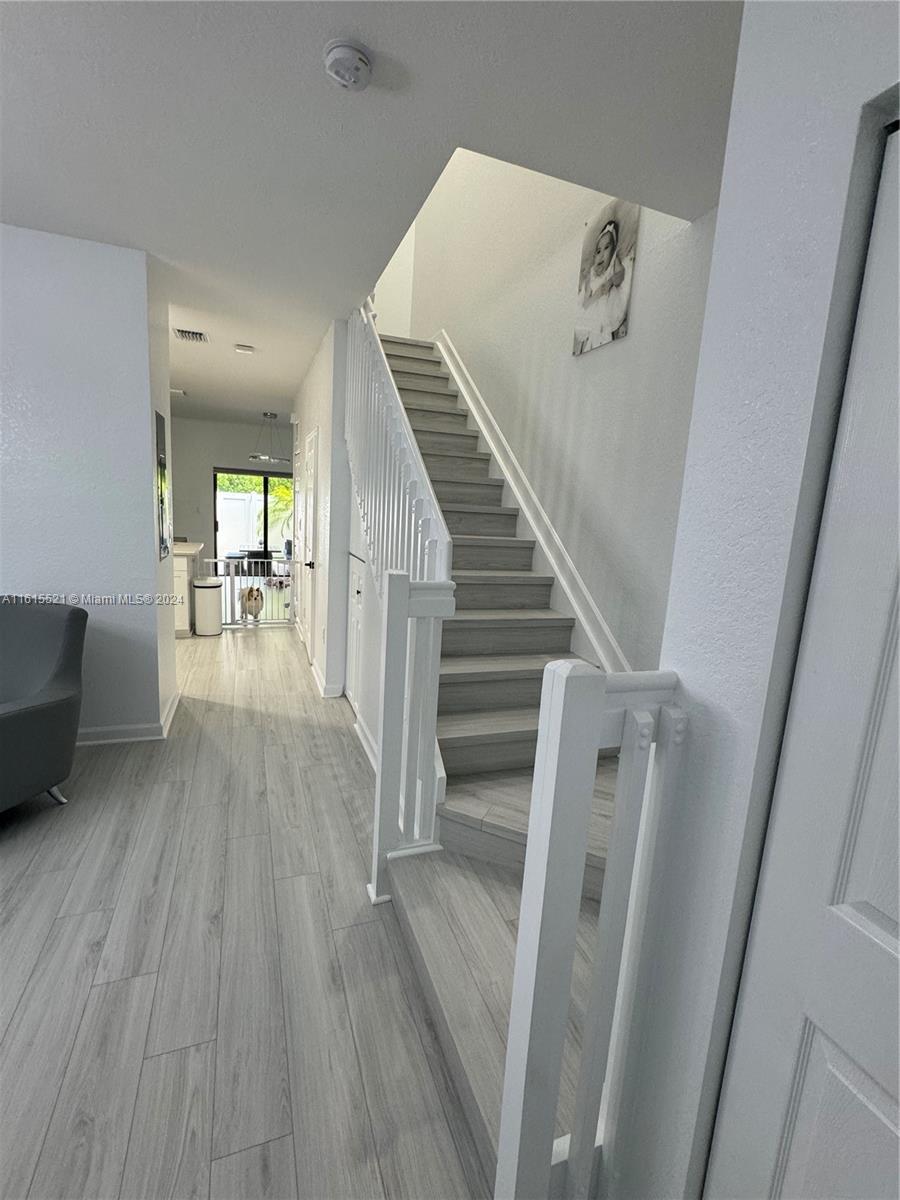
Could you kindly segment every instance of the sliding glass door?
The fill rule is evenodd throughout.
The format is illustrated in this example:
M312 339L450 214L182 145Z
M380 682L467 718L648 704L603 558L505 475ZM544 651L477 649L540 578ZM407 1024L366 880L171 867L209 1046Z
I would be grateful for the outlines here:
M232 472L216 471L213 476L215 521L215 537L214 558L238 558L272 560L291 558L292 488L291 475L256 472Z
M222 595L224 624L230 626L290 622L293 614L292 547L293 492L291 475L267 472L238 472L216 471L213 476L215 523L215 573L225 577Z

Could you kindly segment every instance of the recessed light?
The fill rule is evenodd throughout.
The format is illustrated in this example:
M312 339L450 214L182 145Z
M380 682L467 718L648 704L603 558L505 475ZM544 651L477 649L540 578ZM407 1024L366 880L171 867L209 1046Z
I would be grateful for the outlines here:
M253 354L255 351L255 347L248 344L234 344L234 350L239 353L244 354Z

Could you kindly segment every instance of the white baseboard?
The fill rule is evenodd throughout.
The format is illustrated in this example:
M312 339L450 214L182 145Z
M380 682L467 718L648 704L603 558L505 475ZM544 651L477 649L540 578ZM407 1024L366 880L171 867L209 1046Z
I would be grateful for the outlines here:
M354 727L356 733L361 743L369 761L373 769L377 772L378 762L378 753L377 744L366 724L358 714Z
M343 686L335 684L328 684L325 679L318 664L313 660L310 665L313 676L320 694L324 698L336 698L344 695Z
M163 737L168 737L169 731L180 701L181 695L180 689L176 689L163 716L161 724Z
M139 741L162 740L165 736L162 722L114 726L84 727L79 729L76 740L78 746Z
M505 477L523 517L530 526L536 539L572 608L572 612L585 634L597 657L599 664L608 672L627 671L631 669L609 626L601 613L527 478L513 451L467 370L446 330L441 329L433 340L441 352L451 376L455 382L493 456Z

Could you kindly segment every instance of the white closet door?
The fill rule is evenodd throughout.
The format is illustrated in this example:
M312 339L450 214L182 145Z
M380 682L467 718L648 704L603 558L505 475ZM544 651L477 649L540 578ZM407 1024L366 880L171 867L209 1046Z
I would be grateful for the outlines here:
M365 565L356 558L351 555L349 571L348 624L348 636L345 693L353 708L354 712L358 711L358 695L360 666L362 615L365 580Z
M898 1196L898 710L897 706L898 470L898 134L888 143L777 783L706 1185L706 1197L773 1197L882 1200Z

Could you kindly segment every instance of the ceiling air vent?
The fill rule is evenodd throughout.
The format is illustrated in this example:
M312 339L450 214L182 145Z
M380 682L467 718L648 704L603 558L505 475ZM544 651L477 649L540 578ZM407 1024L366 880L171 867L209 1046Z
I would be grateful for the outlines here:
M175 328L173 331L177 339L188 342L197 343L206 343L209 341L208 336L205 332L180 328Z

